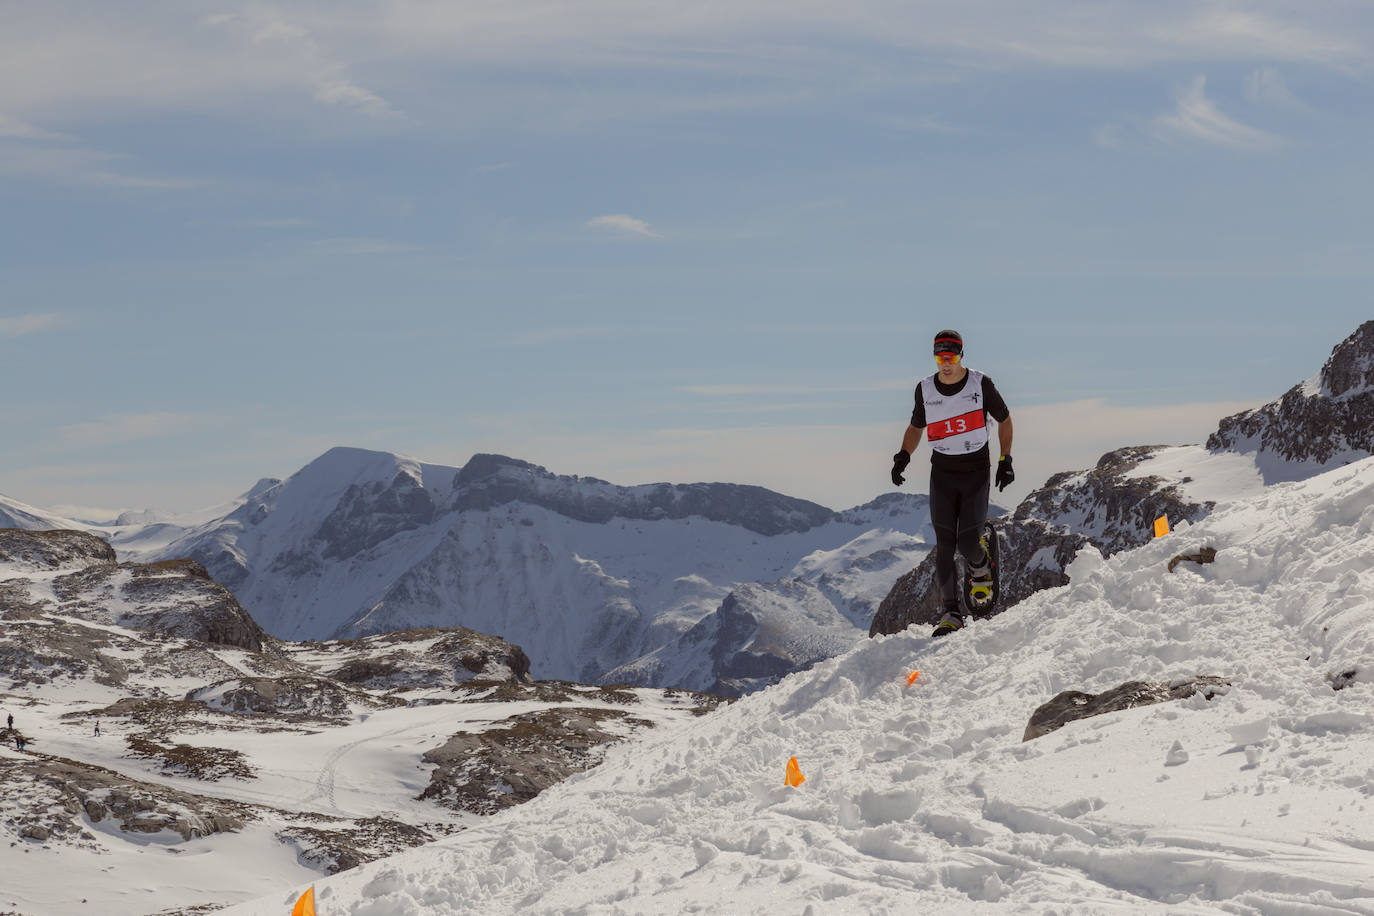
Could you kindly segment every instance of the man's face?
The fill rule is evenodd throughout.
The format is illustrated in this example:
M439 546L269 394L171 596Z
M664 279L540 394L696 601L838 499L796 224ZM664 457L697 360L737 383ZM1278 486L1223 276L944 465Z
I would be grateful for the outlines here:
M940 379L946 382L952 382L958 379L962 371L961 356L953 352L935 353Z

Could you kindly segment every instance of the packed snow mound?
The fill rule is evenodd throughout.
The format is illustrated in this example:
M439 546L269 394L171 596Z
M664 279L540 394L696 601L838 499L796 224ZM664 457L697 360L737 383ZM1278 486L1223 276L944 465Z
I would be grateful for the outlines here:
M1330 357L1315 376L1295 386L1277 400L1256 409L1225 418L1206 444L1210 450L1252 453L1267 483L1294 480L1374 454L1374 319L1363 323L1351 336L1334 348Z
M1069 565L1069 585L1040 592L1007 613L937 641L913 631L873 640L708 716L610 750L602 766L549 791L534 802L436 843L316 883L321 911L340 916L482 913L1089 912L1355 914L1374 909L1374 462L1365 460L1300 483L1277 485L1160 539L1106 558L1089 546ZM1032 711L1061 690L1099 692L1133 679L1170 682L1198 675L1217 676L1230 685L1214 695L1119 711L1068 725L1031 742L1020 740ZM277 916L306 888L302 885L225 911L226 916ZM1170 558L1203 545L1217 549L1215 563L1167 568ZM807 781L795 789L782 784L786 763L795 756Z

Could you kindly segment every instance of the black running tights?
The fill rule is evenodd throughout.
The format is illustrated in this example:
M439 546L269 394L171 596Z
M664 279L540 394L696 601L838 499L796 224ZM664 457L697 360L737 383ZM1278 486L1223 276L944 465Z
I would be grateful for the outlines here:
M985 555L980 542L981 531L987 516L990 486L990 468L967 470L950 470L932 466L929 491L931 517L936 536L936 575L945 609L958 605L955 560L956 547L971 565L981 564Z

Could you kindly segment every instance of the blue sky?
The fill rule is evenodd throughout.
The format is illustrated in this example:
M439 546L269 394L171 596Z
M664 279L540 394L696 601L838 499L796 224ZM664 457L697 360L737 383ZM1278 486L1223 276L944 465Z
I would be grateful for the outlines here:
M40 506L192 509L229 499L263 476L285 476L334 444L384 449L453 465L488 450L618 482L721 480L756 483L841 508L881 493L936 329L962 330L970 363L996 379L1018 419L1016 499L1052 472L1085 466L1120 444L1201 441L1222 415L1271 399L1316 370L1336 344L1371 314L1374 105L1374 8L1351 2L1276 3L758 2L380 2L29 4L8 12L0 43L0 350L11 383L1 408L0 493Z

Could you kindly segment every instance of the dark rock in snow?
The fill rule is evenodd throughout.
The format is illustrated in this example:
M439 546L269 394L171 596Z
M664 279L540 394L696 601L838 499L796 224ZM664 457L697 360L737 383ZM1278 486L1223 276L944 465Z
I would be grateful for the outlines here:
M1208 699L1225 692L1229 684L1225 679L1213 676L1199 676L1168 683L1131 681L1097 695L1070 690L1062 692L1035 710L1030 719L1022 739L1029 741L1054 731L1070 722L1116 711L1173 700L1186 698L1200 692Z
M513 716L505 720L505 727L494 726L479 732L453 735L444 745L424 753L422 760L436 767L429 784L420 796L456 810L488 815L529 800L550 786L599 763L609 745L618 741L626 725L649 727L652 723L634 719L621 710L571 707L564 706ZM613 722L609 729L601 726Z
M1215 562L1217 553L1216 548L1206 546L1193 553L1177 555L1169 560L1167 568L1172 573L1179 564L1186 561L1202 565Z

